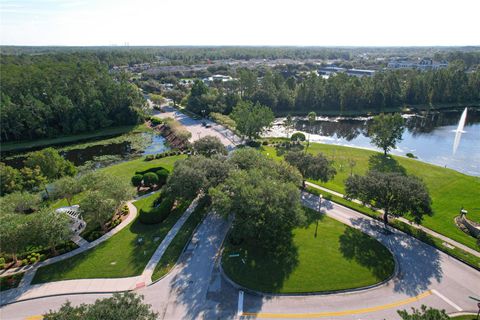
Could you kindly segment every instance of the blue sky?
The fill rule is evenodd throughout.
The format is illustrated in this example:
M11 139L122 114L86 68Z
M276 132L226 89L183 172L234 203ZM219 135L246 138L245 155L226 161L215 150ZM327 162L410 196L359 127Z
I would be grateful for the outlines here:
M453 1L439 0L337 0L333 1L311 0L272 1L258 0L232 1L228 0L36 0L15 1L11 0L0 0L0 44L6 45L122 45L126 43L133 45L277 45L362 46L480 45L479 18L480 0L457 0Z

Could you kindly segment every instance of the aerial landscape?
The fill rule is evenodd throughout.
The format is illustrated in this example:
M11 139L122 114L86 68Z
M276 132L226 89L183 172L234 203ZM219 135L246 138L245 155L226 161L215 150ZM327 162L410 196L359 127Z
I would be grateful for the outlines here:
M330 3L301 0L294 2L248 0L238 3L220 1L0 0L0 319L128 319L226 319L465 320L480 319L480 40L477 23L480 4L472 0L391 2L342 0Z

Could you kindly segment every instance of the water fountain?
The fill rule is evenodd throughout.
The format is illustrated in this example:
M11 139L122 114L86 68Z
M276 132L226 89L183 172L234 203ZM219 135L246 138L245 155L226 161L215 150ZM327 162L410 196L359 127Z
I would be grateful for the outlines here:
M467 113L467 108L465 108L463 112L459 121L459 123L456 132L459 132L464 133L464 131L463 131L466 119Z
M454 131L456 132L454 140L453 149L453 154L454 156L456 152L459 145L462 133L465 133L465 131L463 131L465 125L467 113L467 108L465 108L460 118L458 126L456 130Z

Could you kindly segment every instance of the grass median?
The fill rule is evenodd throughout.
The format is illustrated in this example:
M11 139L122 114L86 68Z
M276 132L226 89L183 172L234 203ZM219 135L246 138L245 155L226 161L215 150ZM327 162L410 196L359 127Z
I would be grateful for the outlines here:
M222 260L223 269L232 280L245 287L262 292L277 293L303 293L342 290L363 287L378 283L392 275L394 268L394 260L390 252L376 240L358 230L354 229L326 216L320 216L316 237L316 223L312 222L307 228L296 228L293 233L293 246L287 251L278 253L266 252L258 247L245 242L240 245L233 245L226 240ZM317 214L312 210L304 208L312 214Z
M159 224L151 225L142 224L137 218L122 230L104 242L93 248L69 259L46 266L38 270L32 283L43 283L53 281L89 278L114 278L134 276L141 274L149 260L158 246L189 205L189 202L183 202L173 210L164 222ZM159 194L155 194L137 201L134 203L138 211L142 209L147 210L151 209L155 200L158 198ZM137 243L139 238L143 239L141 244Z

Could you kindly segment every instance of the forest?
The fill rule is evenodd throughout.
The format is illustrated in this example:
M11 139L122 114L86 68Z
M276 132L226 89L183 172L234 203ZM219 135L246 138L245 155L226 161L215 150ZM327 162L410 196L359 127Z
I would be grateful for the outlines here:
M138 123L142 117L143 99L137 88L129 82L125 74L118 74L114 76L110 74L106 65L93 56L78 56L74 54L46 54L44 55L2 55L0 72L1 82L0 96L1 102L0 122L2 142L28 140L81 133L112 126L132 124Z
M406 106L424 106L444 104L467 103L480 103L480 70L467 72L463 62L457 61L445 69L430 71L407 70L389 71L379 71L372 77L365 77L359 78L340 73L325 78L312 73L302 76L294 76L285 77L280 71L268 70L259 75L258 71L245 69L238 70L236 75L238 80L225 83L218 83L209 88L202 83L198 82L192 88L187 100L187 105L192 111L200 114L201 110L217 112L228 114L239 99L249 100L270 107L277 115L286 113L299 114L305 114L310 111L323 112L334 112L340 114L346 112L375 112L399 110Z

